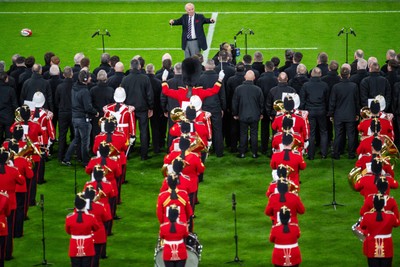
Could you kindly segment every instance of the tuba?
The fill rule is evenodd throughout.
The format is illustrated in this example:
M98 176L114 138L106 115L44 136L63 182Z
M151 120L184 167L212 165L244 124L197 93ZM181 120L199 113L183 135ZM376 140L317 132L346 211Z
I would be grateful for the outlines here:
M284 105L283 101L280 99L276 100L273 103L273 108L276 112L277 113L283 113L285 112Z

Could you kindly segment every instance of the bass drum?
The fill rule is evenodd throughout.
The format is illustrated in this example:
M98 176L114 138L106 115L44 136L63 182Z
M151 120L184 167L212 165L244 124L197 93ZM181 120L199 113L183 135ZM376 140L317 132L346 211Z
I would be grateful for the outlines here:
M199 263L200 259L201 261L202 246L199 241L196 234L192 233L190 233L188 237L186 239L186 248L188 256L188 257L186 261L185 267L198 267ZM155 250L154 261L155 259L155 267L165 267L165 265L163 259L163 248L164 250L163 240L159 239Z

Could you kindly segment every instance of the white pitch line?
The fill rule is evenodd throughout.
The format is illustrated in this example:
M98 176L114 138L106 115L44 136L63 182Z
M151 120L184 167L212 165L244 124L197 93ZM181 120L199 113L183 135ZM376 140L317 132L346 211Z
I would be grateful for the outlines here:
M167 48L163 47L145 48L119 48L105 47L105 50L118 51L134 51L138 50L147 51L155 51L159 50L172 51L177 51L182 49L180 48ZM248 48L248 50L285 50L289 49L298 50L316 50L319 48L315 47L264 47L256 48L258 47L254 48ZM210 48L206 51L211 50L219 50L219 48ZM103 48L97 48L97 50L103 50ZM204 54L203 57L205 58Z
M207 43L208 49L203 52L203 56L204 62L207 62L209 54L209 53L211 46L214 33L216 24L217 22L218 13L212 13L212 14L211 18L214 19L215 23L210 24L208 31L207 38Z
M334 11L330 10L328 11L322 10L320 11L235 11L217 12L220 14L272 14L281 15L292 14L296 15L297 14L385 14L400 13L400 10L371 10L367 11L357 10L342 10ZM65 15L72 14L119 14L123 15L125 14L129 15L130 14L181 14L181 11L177 12L171 11L160 11L156 12L148 11L0 11L1 16L2 15L31 14L56 14L60 15L67 14ZM214 13L211 11L198 12L201 13Z

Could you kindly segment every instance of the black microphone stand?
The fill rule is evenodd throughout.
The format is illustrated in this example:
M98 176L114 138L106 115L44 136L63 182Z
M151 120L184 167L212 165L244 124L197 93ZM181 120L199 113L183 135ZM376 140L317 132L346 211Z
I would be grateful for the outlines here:
M235 253L236 251L235 257L233 261L226 262L227 264L232 263L239 263L241 266L243 261L239 259L238 252L238 241L237 228L237 224L236 207L236 197L235 193L232 193L232 209L234 212L234 221L235 237L234 235L235 243L235 249L236 247Z
M42 218L42 242L43 258L41 263L33 265L34 266L48 266L52 265L52 263L48 263L46 259L45 250L45 236L44 219L44 195L42 194L41 193L39 205L41 210Z
M331 160L332 176L332 191L333 197L332 202L328 204L323 205L326 206L333 206L336 211L336 206L345 206L342 204L340 204L336 202L336 191L335 187L336 185L335 181L334 166L334 159L333 156ZM333 154L333 148L332 150L332 156Z
M354 35L355 38L356 36L356 35L355 31L351 28L346 28L344 27L339 31L338 36L342 35L344 33L346 35L345 39L346 59L346 63L348 63L348 35L350 34Z
M107 29L106 29L102 32L99 30L98 30L92 35L92 39L93 38L98 35L101 35L102 37L102 44L103 54L105 51L104 36L108 36L111 37L111 36Z

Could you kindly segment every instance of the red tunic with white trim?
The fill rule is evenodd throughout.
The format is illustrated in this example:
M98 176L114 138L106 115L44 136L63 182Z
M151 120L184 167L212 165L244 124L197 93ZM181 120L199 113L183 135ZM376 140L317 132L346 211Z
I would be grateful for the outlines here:
M7 218L10 214L11 212L9 196L6 192L2 191L0 191L0 236L7 236L8 234L8 229Z
M393 227L398 227L400 223L398 219L393 212L387 211L382 212L383 221L376 221L377 212L365 212L360 223L360 227L364 230L366 237L363 243L363 251L365 256L369 258L388 258L393 257L393 241L391 236Z
M281 207L285 206L291 210L291 222L296 223L298 223L297 214L304 214L305 210L305 208L299 196L296 194L290 192L286 192L288 193L285 193L285 197L286 201L284 202L280 202L280 194L278 193L274 193L270 195L268 203L265 209L265 214L270 217L274 224L277 224L279 221L279 217L278 215L281 208Z
M300 229L298 225L294 223L288 223L289 230L288 234L283 232L283 226L280 222L279 224L272 226L270 234L270 242L275 244L272 254L272 264L280 266L293 266L301 263L302 262L300 250L297 242L300 236Z
M355 190L360 192L360 194L366 198L371 194L377 194L378 190L375 183L375 175L374 175L370 173L364 176L358 180L354 187ZM387 181L389 186L386 192L387 195L391 194L390 193L390 189L394 189L398 188L399 185L397 181L393 179L393 177L386 175L385 177Z
M89 257L95 255L93 232L99 228L99 225L94 215L90 214L86 212L82 212L82 223L77 222L78 213L75 211L67 216L66 219L65 229L68 234L71 235L69 249L69 257Z
M172 205L176 205L179 210L179 216L178 218L180 222L188 223L189 219L193 214L192 208L190 204L189 198L187 192L182 190L176 189L176 194L177 192L178 199L174 199L174 200L170 198L171 194L171 190L169 189L166 191L164 191L159 194L157 202L157 206L156 211L158 219L161 224L169 221L167 215L167 209Z
M175 222L176 233L171 233L170 228L171 222L165 222L160 227L160 239L164 239L163 244L164 244L163 255L163 261L174 261L183 260L187 259L187 253L185 241L184 239L188 236L188 228L186 224L179 222Z
M123 132L128 139L131 135L132 136L136 135L136 127L134 107L121 103L120 102L120 107L118 111L117 112L115 111L117 103L113 103L103 107L104 115L104 117L114 116L117 120L118 124L116 130L120 132Z

